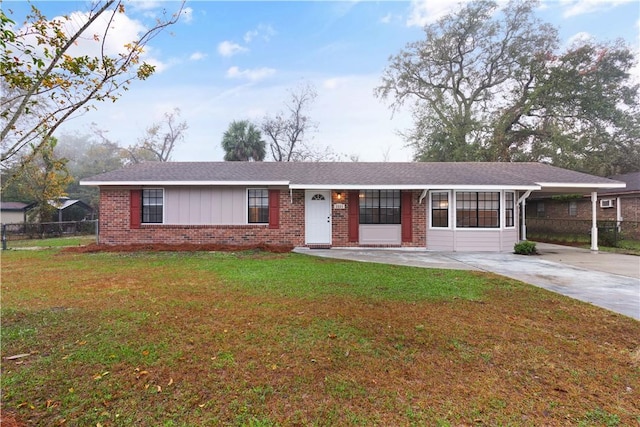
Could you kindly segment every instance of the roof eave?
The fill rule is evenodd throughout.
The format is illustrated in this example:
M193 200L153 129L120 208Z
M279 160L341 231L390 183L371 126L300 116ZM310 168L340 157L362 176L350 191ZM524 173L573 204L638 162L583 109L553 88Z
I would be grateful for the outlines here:
M568 183L546 182L537 182L538 185L543 188L572 189L606 189L625 188L627 184L618 182L604 183Z
M531 190L540 190L541 187L537 185L457 185L445 184L441 185L421 184L402 184L392 185L370 184L292 184L288 187L292 189L323 190L331 190L333 189L348 190L436 190L501 190L505 189L512 190L520 190L524 191Z
M89 186L159 186L163 187L166 186L288 186L290 181L84 181L80 180L80 185Z

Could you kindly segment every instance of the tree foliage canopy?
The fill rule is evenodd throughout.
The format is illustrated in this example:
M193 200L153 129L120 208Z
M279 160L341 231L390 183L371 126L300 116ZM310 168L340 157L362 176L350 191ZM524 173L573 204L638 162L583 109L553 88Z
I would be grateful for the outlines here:
M0 71L2 90L0 113L2 120L0 161L4 162L15 157L28 148L39 150L53 134L60 124L75 114L90 109L93 101L115 101L134 79L144 80L154 72L154 66L144 62L144 46L162 30L178 21L181 9L175 14L162 18L117 52L109 51L106 43L113 29L112 23L125 11L124 2L117 0L105 0L93 3L90 9L82 17L80 23L68 16L55 20L49 20L34 6L22 26L17 29L14 21L0 9ZM84 53L76 47L80 41L91 44L92 54Z
M266 155L266 144L262 137L260 130L253 124L246 120L240 121L233 121L229 126L228 130L224 132L221 145L225 152L224 161L263 161Z
M606 44L584 41L559 52L559 39L557 29L534 18L535 1L513 0L501 9L492 0L479 0L467 4L457 11L424 28L425 39L409 44L398 54L392 57L376 92L379 97L390 100L393 109L411 102L415 126L405 134L408 144L413 147L416 160L429 161L545 161L556 165L605 175L628 171L640 163L639 114L638 85L631 82L629 72L635 60L629 48L620 42Z

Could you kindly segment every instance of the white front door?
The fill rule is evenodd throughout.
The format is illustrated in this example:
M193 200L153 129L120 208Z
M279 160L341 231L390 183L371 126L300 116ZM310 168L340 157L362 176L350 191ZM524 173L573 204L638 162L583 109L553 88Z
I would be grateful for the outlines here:
M305 195L305 236L306 244L331 244L331 191L327 190L306 190Z

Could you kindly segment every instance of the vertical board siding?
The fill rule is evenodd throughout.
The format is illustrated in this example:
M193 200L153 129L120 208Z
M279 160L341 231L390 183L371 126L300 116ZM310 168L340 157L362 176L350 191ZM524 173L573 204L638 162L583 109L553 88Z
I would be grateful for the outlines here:
M408 191L403 191L401 194L401 238L402 242L412 242L413 238L412 231L412 205L411 207L412 199L412 192Z
M142 213L141 207L142 203L142 190L130 190L130 229L138 229L140 228Z
M349 242L358 242L359 238L359 191L350 191L348 199L348 236Z
M246 224L246 188L220 188L206 187L198 188L178 187L165 189L165 224L188 225L239 225Z

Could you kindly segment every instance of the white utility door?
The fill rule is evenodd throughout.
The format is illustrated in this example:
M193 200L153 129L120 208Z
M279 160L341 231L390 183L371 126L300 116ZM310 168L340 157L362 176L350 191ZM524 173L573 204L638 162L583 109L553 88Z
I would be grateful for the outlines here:
M331 192L328 190L306 190L305 195L305 236L306 244L331 244L331 233L332 229L331 222Z

